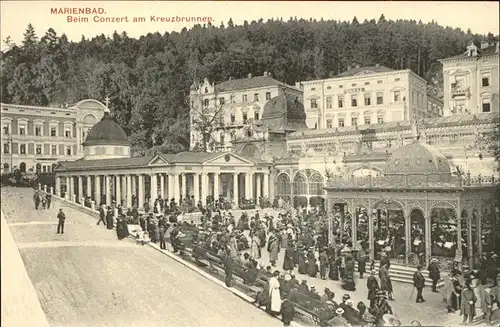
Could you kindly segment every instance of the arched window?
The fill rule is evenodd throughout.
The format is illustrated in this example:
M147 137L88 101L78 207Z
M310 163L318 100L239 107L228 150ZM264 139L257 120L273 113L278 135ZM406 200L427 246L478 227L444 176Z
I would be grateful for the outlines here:
M309 179L309 194L312 195L323 195L323 188L324 186L323 181L323 177L318 173L314 173Z
M299 173L294 177L294 194L297 195L307 195L308 193L308 187L306 178L303 174Z
M26 172L26 164L23 162L21 162L20 165L20 171L22 172Z
M9 169L10 167L8 163L4 163L3 166L4 173L5 172L9 172Z
M278 176L277 181L277 195L280 196L290 196L291 194L291 182L289 176L286 174L282 173Z

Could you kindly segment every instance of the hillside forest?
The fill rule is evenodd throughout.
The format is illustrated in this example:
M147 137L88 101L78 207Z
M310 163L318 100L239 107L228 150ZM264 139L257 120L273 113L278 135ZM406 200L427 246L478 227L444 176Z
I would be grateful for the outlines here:
M301 81L331 77L356 64L367 66L378 64L395 69L410 69L428 80L431 91L439 94L442 83L441 65L436 60L465 52L467 42L474 40L477 45L484 40L494 41L492 33L486 36L438 25L434 22L424 24L413 20L386 20L382 14L378 20L359 22L355 17L349 22L292 18L251 21L236 25L230 20L217 26L211 24L184 29L180 32L148 34L137 39L116 31L111 36L99 35L90 39L83 36L79 42L70 42L65 35L50 28L44 35L36 35L33 25L28 25L21 44L14 44L9 37L5 40L8 49L1 53L1 102L6 103L59 107L88 98L103 100L107 95L110 99L110 108L116 120L129 135L136 156L152 149L169 152L185 150L189 147L189 103L187 99L191 84L206 77L216 83L229 79L246 77L250 72L254 77L270 71L275 79L291 84Z

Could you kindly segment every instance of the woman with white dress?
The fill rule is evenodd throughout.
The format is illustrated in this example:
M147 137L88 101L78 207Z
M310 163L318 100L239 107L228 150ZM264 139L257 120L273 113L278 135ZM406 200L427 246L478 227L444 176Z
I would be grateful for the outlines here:
M278 278L280 274L278 270L277 270L273 272L273 277L270 278L268 282L269 284L269 301L268 312L274 315L279 314L281 310L281 303L282 303L280 295L280 284Z

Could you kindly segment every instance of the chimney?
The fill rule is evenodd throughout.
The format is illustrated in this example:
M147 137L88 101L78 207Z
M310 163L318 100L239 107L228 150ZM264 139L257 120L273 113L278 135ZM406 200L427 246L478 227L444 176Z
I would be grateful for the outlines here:
M248 78L252 78L252 74L250 72L248 75Z
M265 77L269 76L268 75L268 73L266 70L263 75Z
M268 77L271 77L272 76L270 72L268 72Z
M357 65L354 67L359 68L360 68L360 65L359 64L355 64Z
M377 62L376 67L380 67L380 63L379 65Z
M480 50L481 48L481 50L485 49L489 47L489 42L485 41L483 41L484 42L481 42Z

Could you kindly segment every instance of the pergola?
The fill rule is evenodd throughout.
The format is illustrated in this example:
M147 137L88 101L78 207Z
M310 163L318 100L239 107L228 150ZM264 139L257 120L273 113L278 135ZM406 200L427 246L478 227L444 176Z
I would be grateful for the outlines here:
M406 265L419 238L425 245L425 264L429 264L431 257L437 258L443 270L449 270L455 262L461 264L468 261L471 266L475 263L484 251L500 252L500 221L498 206L499 187L494 177L486 178L471 178L469 174L464 177L453 176L446 181L441 181L431 174L402 174L398 176L360 177L347 180L330 180L326 187L328 211L333 211L335 206L345 208L344 212L349 212L351 217L351 238L353 243L363 240L367 242L370 259L378 258L380 249L379 242L389 239L392 254L404 259ZM396 247L400 252L395 253Z

